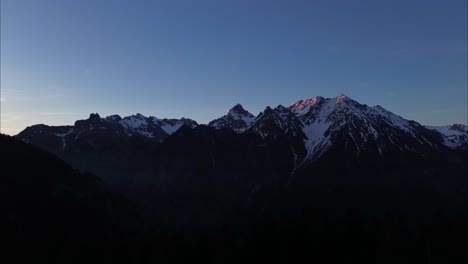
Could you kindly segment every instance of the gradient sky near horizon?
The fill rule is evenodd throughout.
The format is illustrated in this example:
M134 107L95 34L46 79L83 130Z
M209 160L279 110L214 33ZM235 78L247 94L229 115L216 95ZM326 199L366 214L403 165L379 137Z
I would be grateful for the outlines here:
M1 133L16 134L27 126L40 123L55 125L73 124L74 120L87 118L91 112L97 112L102 116L117 114L124 116L137 113L169 118L190 117L203 124L222 115L234 104L239 103L256 115L267 106L288 105L297 100L315 96L334 97L342 93L364 104L379 105L406 118L430 125L467 123L467 66L467 0L325 0L301 1L227 0L195 1L169 0L165 1L111 0L1 0Z

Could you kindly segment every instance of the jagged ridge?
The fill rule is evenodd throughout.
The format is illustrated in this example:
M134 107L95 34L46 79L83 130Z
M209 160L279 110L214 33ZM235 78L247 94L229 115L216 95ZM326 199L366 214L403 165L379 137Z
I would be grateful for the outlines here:
M226 115L209 122L208 126L218 129L224 128L231 129L238 133L251 133L260 135L264 139L270 137L287 137L298 159L315 160L324 154L335 142L342 141L357 153L371 152L381 156L390 151L408 151L423 155L435 151L440 151L447 147L454 149L468 147L468 128L464 125L455 125L443 127L425 127L414 121L409 121L378 106L371 107L360 103L344 95L340 95L334 98L314 97L292 103L288 108L281 106L274 108L268 107L256 117L238 104L231 108ZM44 125L38 125L27 128L17 136L27 142L39 142L43 145L56 149L65 148L69 142L91 131L95 133L107 133L122 137L140 136L160 143L184 125L193 128L199 125L196 121L184 118L180 119L160 119L152 116L148 117L138 114L122 118L116 114L103 118L96 114L91 114L88 120L77 120L74 126L67 126L51 127Z

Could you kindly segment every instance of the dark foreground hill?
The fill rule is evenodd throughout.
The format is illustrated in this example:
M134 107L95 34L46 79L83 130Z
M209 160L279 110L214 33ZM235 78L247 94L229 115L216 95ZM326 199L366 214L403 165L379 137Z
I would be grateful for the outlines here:
M242 146L253 139L220 130L198 128L196 134L191 130L182 130L160 148L170 148L182 166L171 165L169 155L164 166L167 171L182 168L176 176L187 175L183 180L168 180L165 193L153 188L153 193L144 195L146 206L135 208L148 218L136 223L132 207L122 199L117 199L106 191L100 180L91 175L78 173L56 157L36 148L9 137L1 136L2 182L2 239L7 246L6 250L17 254L58 263L89 260L109 262L144 263L203 260L210 263L265 262L317 261L359 263L454 263L464 258L468 232L466 202L466 175L460 175L460 168L448 163L421 163L405 172L402 164L393 169L379 164L365 170L345 164L330 164L338 157L330 157L312 167L299 171L290 183L270 181L270 185L256 186L248 190L244 181L239 182L234 175L251 168L230 166L229 155L236 155L236 145L223 145L219 136L228 133ZM212 153L226 164L218 164L234 176L214 170L210 160L199 153ZM215 143L201 152L198 147L215 138ZM374 180L385 175L387 184ZM260 179L251 175L252 181L262 180L262 173L258 171ZM313 180L303 180L311 173L316 176ZM213 179L217 175L224 178L221 182ZM183 150L176 148L177 143L183 145ZM230 147L228 156L223 150ZM382 168L390 169L379 173ZM173 187L179 182L180 188Z
M128 250L126 243L138 222L138 218L133 206L120 196L109 193L100 179L88 173L80 173L52 154L8 136L0 135L0 156L1 166L0 189L0 238L2 246L2 259L10 263L37 262L46 261L50 263L79 263L87 260L92 257L100 261L113 260L115 251L121 249Z

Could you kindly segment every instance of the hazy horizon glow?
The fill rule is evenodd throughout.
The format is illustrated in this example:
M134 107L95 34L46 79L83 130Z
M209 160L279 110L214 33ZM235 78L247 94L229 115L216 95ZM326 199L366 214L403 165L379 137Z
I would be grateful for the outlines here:
M468 77L467 0L441 0L349 1L344 0L288 1L247 0L229 1L204 0L200 1L169 0L165 1L21 0L1 0L1 133L16 134L28 126L40 123L51 125L71 125L76 119L83 119L96 112L103 116L115 114L126 116L138 113L164 118L188 117L204 124L222 115L238 102L256 115L267 106L288 105L296 101L317 96L334 97L342 93L364 104L381 106L405 118L429 125L467 124Z

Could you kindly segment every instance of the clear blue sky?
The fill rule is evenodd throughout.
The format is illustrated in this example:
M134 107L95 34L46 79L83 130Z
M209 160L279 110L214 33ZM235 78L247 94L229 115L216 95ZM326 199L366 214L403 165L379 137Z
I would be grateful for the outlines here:
M64 0L1 0L1 116L3 133L14 134L32 124L73 124L74 120L88 117L89 113L128 115L138 113L160 117L188 117L204 123L222 115L233 105L238 102L255 115L266 106L287 105L297 100L318 95L330 98L343 93L360 102L370 105L378 104L406 118L430 125L438 125L467 122L467 0L321 0L305 1L215 0L210 1Z

